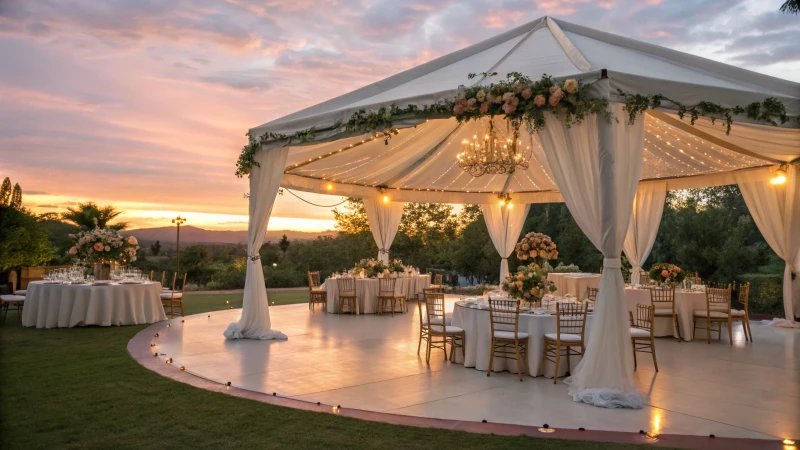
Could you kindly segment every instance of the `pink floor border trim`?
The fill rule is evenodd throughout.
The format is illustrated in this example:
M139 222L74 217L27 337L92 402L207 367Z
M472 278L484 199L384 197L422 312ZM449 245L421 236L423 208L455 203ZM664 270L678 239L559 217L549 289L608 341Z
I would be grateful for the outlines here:
M182 318L176 318L171 320L154 324L135 335L127 345L128 353L142 366L170 379L202 389L279 406L391 424L428 428L435 428L476 433L517 436L522 435L554 439L559 439L638 444L647 444L659 447L720 450L754 449L786 449L780 440L767 440L667 434L658 435L655 440L636 432L627 432L569 429L559 428L550 433L540 432L539 427L496 423L488 423L419 417L368 411L314 403L228 386L190 374L169 363L164 363L170 356L160 353L156 356L150 346L157 334L169 326L182 326Z

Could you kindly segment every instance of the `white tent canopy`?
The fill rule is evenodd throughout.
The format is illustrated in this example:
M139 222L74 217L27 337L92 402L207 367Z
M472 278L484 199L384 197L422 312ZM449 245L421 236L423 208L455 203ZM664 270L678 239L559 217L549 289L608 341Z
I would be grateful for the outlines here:
M800 158L800 132L796 118L800 112L800 84L766 76L698 57L545 17L467 48L250 130L252 137L268 132L288 134L314 127L317 133L314 142L272 141L262 144L251 172L251 204L270 204L274 191L257 188L269 184L253 178L281 178L281 186L303 191L364 198L380 198L379 203L428 202L495 205L499 194L509 194L516 204L563 201L606 258L598 311L590 338L604 343L588 347L585 359L575 371L574 399L605 406L639 406L630 377L629 344L623 332L605 336L609 328L624 326L619 258L630 219L637 184L658 183L660 190L713 186L765 179L781 164ZM459 168L456 158L464 139L485 131L489 118L459 124L454 118L392 117L392 124L400 131L385 143L383 137L347 131L342 125L357 111L412 104L422 107L453 98L459 85L487 84L504 78L508 72L518 72L535 80L546 74L562 79L576 78L592 85L592 94L610 99L617 122L595 117L566 129L553 117L539 135L521 130L520 139L532 152L529 168L508 174L473 177ZM792 120L781 127L756 123L738 116L729 135L722 123L700 117L694 125L677 117L674 104L667 102L629 125L616 90L631 94L661 94L680 103L694 104L704 99L727 107L744 106L773 96L782 102ZM789 201L800 198L796 167L790 167L788 181L778 197L768 200L781 217L770 244L786 260L788 273L800 270L800 256L793 250L800 240L800 215ZM637 235L656 232L643 216L635 218L637 239L641 241L638 259L645 260L651 238ZM377 240L389 245L396 230L395 219L371 225ZM518 225L499 220L487 224L497 236L505 236ZM788 321L793 320L791 285L784 293ZM266 224L260 213L250 232L265 232ZM754 187L748 205L769 193ZM636 214L661 214L658 208L638 208ZM263 155L281 148L281 155L268 161ZM496 76L469 78L467 74L497 72ZM769 211L757 223L761 229L769 219ZM254 260L247 270L260 270L260 262ZM259 296L247 297L243 301L266 301ZM375 204L375 217L385 208ZM267 329L250 335L268 336Z

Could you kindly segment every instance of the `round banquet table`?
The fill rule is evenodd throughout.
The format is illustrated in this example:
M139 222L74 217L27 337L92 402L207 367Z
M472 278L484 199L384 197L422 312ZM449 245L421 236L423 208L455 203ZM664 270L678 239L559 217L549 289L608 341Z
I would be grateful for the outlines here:
M491 328L488 304L484 310L474 306L470 306L459 300L455 305L452 317L452 325L464 329L466 335L465 358L463 358L460 350L455 351L455 362L463 363L465 367L472 367L482 371L488 371L491 346ZM554 364L548 361L543 372L541 365L544 342L544 334L557 332L557 318L556 314L548 315L539 315L520 313L519 320L519 331L529 334L529 346L527 358L527 367L523 365L523 372L533 377L542 375L552 379L554 372ZM507 370L512 373L517 373L516 360L495 357L492 368L493 373ZM566 356L560 362L558 377L564 376L567 371ZM584 340L588 339L592 318L591 313L587 318ZM575 355L570 357L570 365L573 370L580 361L580 356Z
M583 273L554 273L552 272L548 274L548 279L557 287L556 294L560 296L572 295L581 300L586 299L586 290L588 287L595 288L599 288L601 274Z
M356 288L358 301L356 305L356 314L372 314L377 312L377 301L379 286L379 282L378 278L356 278ZM432 281L429 274L406 277L398 277L395 287L395 293L399 295L404 295L407 300L414 298L426 288L430 287ZM338 285L335 278L332 277L325 280L322 286L325 290L327 294L327 312L332 313L338 313Z
M705 310L707 305L705 291L699 291L675 289L675 308L679 323L681 337L687 341L691 341L693 328L694 312L698 310ZM628 310L633 312L635 317L637 304L649 306L651 302L649 290L630 287L625 287L625 297ZM668 336L678 337L678 333L674 326L674 322L669 318L664 318L660 317L655 320L654 329L654 335L659 337Z
M27 327L48 328L94 325L102 326L123 325L131 325L160 322L167 319L160 298L162 287L159 282L147 282L139 284L120 284L114 283L102 286L89 284L77 285L54 284L41 281L36 281L28 284L22 319L22 325Z

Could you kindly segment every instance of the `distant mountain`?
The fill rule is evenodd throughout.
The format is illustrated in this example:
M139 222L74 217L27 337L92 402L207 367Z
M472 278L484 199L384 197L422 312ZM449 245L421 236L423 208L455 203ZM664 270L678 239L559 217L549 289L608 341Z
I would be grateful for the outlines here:
M221 230L207 230L192 226L181 226L181 243L247 243L247 231ZM139 241L154 241L158 240L165 243L176 241L176 227L160 227L129 230L125 230L125 234L135 235ZM266 241L278 242L284 234L291 240L308 240L315 239L319 236L337 236L337 231L306 232L287 230L269 230L266 237Z

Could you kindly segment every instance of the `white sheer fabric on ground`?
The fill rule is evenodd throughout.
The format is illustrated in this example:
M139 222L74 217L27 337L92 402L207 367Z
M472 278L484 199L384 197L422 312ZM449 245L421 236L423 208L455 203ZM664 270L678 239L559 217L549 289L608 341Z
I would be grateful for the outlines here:
M775 167L762 170L737 174L737 181L746 204L759 230L774 252L785 261L783 285L783 293L785 321L775 321L770 325L783 327L800 328L800 324L794 320L798 313L798 301L792 281L792 272L800 273L800 165L788 166L786 180L783 185L774 185L770 183Z
M244 292L242 314L239 321L230 324L224 332L225 339L287 339L286 335L271 328L268 299L259 251L263 243L269 218L279 189L288 154L288 147L262 148L254 158L259 165L251 168L250 183L247 271Z
M572 373L569 392L575 401L610 408L622 407L642 408L645 400L634 384L631 345L620 258L624 239L628 226L640 172L644 139L644 120L637 120L631 125L625 120L626 114L619 103L610 107L618 121L608 122L600 117L591 117L568 128L559 120L548 113L547 124L540 134L543 147L555 181L573 217L590 240L604 255L604 268L597 303L584 357Z
M519 237L530 207L529 203L522 207L521 205L511 206L500 206L499 202L492 204L482 204L481 207L490 237L496 249L501 256L500 279L501 283L509 274L507 258L512 254Z
M644 262L651 251L657 235L666 197L667 184L664 180L659 182L645 183L639 185L634 199L633 208L623 246L623 250L632 267L631 278L631 283L635 285L640 283L640 271Z
M363 201L372 234L379 249L378 259L386 263L389 261L389 250L394 239L397 233L403 212L404 202L385 202L377 198L364 197Z

